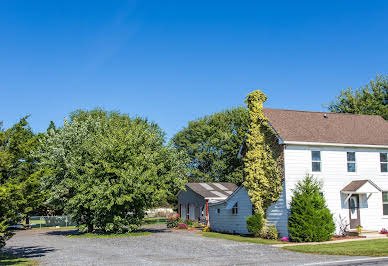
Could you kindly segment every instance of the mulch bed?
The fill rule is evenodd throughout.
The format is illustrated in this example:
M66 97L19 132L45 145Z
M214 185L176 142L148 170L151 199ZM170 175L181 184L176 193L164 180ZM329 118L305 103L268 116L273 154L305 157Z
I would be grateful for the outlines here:
M333 237L332 237L330 241L342 240L351 239L365 238L365 236L335 236Z

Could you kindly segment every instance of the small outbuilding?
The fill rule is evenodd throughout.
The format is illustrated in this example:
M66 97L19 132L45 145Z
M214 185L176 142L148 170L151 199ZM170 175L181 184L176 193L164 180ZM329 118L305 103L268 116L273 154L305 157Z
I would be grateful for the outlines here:
M232 233L245 234L249 234L247 229L246 220L253 212L252 204L250 198L246 189L242 186L241 186L233 192L229 197L222 201L217 202L209 204L209 210L210 226L212 230L220 232Z
M180 191L177 195L178 199L178 212L180 216L184 219L203 222L203 223L208 224L209 219L209 215L208 204L213 203L220 202L228 198L238 188L236 184L225 182L220 182L216 183L190 183L186 184L185 189Z

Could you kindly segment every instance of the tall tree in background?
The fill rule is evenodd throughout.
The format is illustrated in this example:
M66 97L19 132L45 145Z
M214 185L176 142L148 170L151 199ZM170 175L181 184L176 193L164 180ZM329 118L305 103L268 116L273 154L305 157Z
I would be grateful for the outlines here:
M386 76L378 75L375 81L370 81L370 83L366 85L355 90L351 88L345 89L347 90L342 90L339 96L337 96L336 101L329 106L329 111L337 113L348 113L359 114L378 115L382 116L386 120L388 120L388 77Z
M194 121L190 121L187 127L176 134L172 139L171 143L177 149L184 152L188 156L189 160L188 164L190 181L216 182L232 182L240 185L243 181L243 174L242 159L237 157L239 149L243 142L244 137L248 128L249 120L248 111L242 107L228 110L200 118Z
M267 98L261 91L257 90L247 95L246 102L248 107L250 120L249 128L245 142L246 148L246 152L244 158L244 162L245 178L244 185L248 192L256 212L264 216L267 208L278 199L282 189L283 176L280 163L282 151L277 138L262 111L263 105Z
M38 153L42 167L48 170L48 174L43 178L43 185L52 191L49 201L59 206L63 206L67 214L70 214L77 223L87 225L89 232L98 229L109 232L121 231L124 226L134 230L140 225L146 210L153 207L166 199L183 186L185 173L178 156L170 149L164 145L164 134L158 126L141 118L131 119L128 115L96 109L91 111L77 111L71 114L69 122L65 121L64 126L57 130L51 130Z
M39 145L39 139L43 136L34 134L28 125L27 118L29 117L25 117L12 127L6 130L0 130L0 222L0 226L4 230L6 225L18 223L24 217L28 218L31 214L35 214L43 206L45 199L45 195L41 193L40 178L42 174L32 153ZM5 234L3 239L7 237Z

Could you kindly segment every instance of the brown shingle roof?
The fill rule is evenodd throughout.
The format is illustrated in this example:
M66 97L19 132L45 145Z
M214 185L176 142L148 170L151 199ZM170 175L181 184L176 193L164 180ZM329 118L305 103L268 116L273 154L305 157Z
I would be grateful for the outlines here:
M351 181L348 185L344 187L341 191L356 191L366 183L369 181L367 180L357 180L355 181Z
M204 198L208 198L217 199L217 198L222 199L226 198L231 194L238 188L236 184L225 182L217 182L213 183L190 183L186 184L186 186L198 194L204 197Z
M316 142L325 143L357 144L374 145L388 145L388 122L381 117L376 115L342 114L304 111L286 110L281 109L263 108L263 113L268 119L271 125L282 139L284 141ZM326 113L326 119L324 116Z

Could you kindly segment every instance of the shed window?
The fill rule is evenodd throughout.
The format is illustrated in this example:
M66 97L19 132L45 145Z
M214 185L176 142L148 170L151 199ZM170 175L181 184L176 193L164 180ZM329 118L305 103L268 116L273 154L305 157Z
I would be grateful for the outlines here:
M347 152L347 171L350 172L356 172L356 159L355 152Z
M218 207L217 212L217 214L220 214L220 209Z
M383 215L388 215L388 192L384 192L382 193L383 197Z
M380 153L380 166L381 172L388 172L388 168L387 166L388 162L388 158L387 153Z
M321 170L321 152L319 151L312 151L312 171L315 172L320 172Z
M233 205L232 209L232 213L233 215L237 215L238 213L238 202L237 202Z

